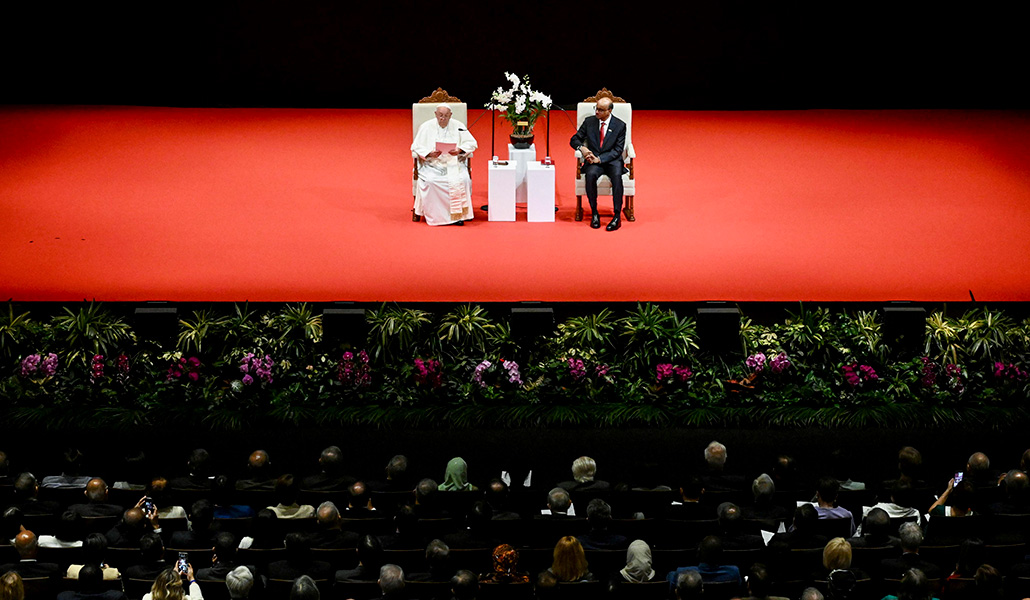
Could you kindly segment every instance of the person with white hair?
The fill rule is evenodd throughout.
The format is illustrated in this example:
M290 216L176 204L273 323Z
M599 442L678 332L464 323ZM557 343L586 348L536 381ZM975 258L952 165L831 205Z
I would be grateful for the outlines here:
M568 491L601 491L608 490L610 486L609 482L595 479L597 468L596 460L588 456L581 456L573 461L571 469L572 470L573 480L560 483L558 486Z
M225 579L230 598L234 600L248 599L254 584L254 577L252 572L246 566L238 566L227 574Z
M726 465L727 459L727 447L714 439L704 450L704 458L706 465L706 472L703 478L704 487L708 491L742 491L746 489L746 484L744 478L727 473Z
M463 225L465 220L473 220L473 210L471 198L471 179L467 165L468 158L478 147L476 140L467 129L466 125L452 118L452 109L446 104L439 104L432 119L419 126L410 150L418 156L419 164L414 205L415 214L424 217L428 225Z

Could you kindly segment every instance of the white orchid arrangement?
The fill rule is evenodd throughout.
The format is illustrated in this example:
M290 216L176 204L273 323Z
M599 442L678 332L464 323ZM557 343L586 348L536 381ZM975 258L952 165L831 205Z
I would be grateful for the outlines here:
M515 135L531 133L535 122L539 116L551 106L551 98L544 94L531 88L528 74L520 79L516 74L505 72L505 77L511 84L511 88L507 90L499 86L492 94L485 108L501 110L505 118L513 126Z

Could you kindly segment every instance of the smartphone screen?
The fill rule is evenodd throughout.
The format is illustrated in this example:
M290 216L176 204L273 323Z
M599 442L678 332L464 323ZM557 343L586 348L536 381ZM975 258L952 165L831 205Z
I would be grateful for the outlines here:
M179 557L177 561L177 568L179 572L185 574L188 570L188 553L184 552L179 552Z
M954 478L955 484L956 484L960 483L963 479L964 473L960 471L961 472L956 472Z

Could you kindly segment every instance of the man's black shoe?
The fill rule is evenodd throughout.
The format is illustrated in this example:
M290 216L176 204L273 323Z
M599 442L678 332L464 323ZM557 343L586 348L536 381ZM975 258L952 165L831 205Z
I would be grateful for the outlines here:
M612 220L606 227L606 231L613 231L618 230L621 226L621 219L617 216L612 219Z
M594 213L591 218L591 225L590 223L591 228L596 229L600 228L600 218L598 213Z

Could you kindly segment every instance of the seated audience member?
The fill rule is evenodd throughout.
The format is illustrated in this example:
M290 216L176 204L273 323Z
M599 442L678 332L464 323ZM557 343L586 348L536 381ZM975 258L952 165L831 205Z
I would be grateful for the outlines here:
M768 545L771 549L783 550L792 549L802 549L823 548L828 540L825 536L816 533L816 523L818 519L818 515L814 506L810 504L802 504L795 509L793 523L788 532L774 534Z
M839 484L836 479L831 476L824 476L819 479L817 490L817 502L816 509L819 519L847 519L850 523L849 536L855 535L856 530L853 515L848 509L836 505L837 496L839 491Z
M812 587L808 587L802 591L801 600L824 600L824 596L821 591L816 588Z
M212 563L210 567L197 569L196 576L198 580L225 580L228 574L237 567L236 559L237 543L234 535L228 532L220 532L215 535L214 540Z
M383 548L377 537L370 535L365 535L357 546L358 562L357 568L336 571L335 578L336 582L357 581L375 581L378 575L384 559Z
M569 515L572 504L568 491L560 487L555 487L548 493L547 504L549 514L534 515L534 519L557 520L575 518Z
M560 582L593 581L595 577L590 572L583 547L575 537L565 536L560 539L554 549L552 566L548 569Z
M203 491L210 489L210 481L212 477L210 454L204 449L196 449L192 451L187 462L188 476L174 478L168 482L169 487L174 490Z
M752 484L753 505L741 507L743 518L751 520L759 520L773 523L786 521L791 517L788 509L773 502L776 490L775 483L770 475L763 473L756 478Z
M47 476L40 482L40 487L51 489L84 489L91 478L81 473L84 454L77 448L72 447L66 449L62 454L62 474Z
M443 483L439 484L438 489L442 491L478 491L478 487L469 483L467 471L468 470L466 461L460 457L454 457L448 463L445 472L445 478Z
M200 588L195 579L192 565L187 565L187 571L185 579L188 583L188 595L184 590L184 579L175 568L166 569L158 574L149 592L143 596L143 600L202 600L203 596Z
M983 564L976 571L973 577L975 584L975 597L979 600L1000 600L1003 596L1002 592L1003 588L1003 579L1001 573L991 565Z
M999 515L1030 514L1030 488L1027 474L1019 470L1009 470L1002 479L1000 485L1003 491L1003 495L1001 499L991 504L988 509L990 513Z
M581 456L572 463L572 468L573 480L560 483L558 486L568 491L589 492L596 492L608 490L610 486L608 482L595 479L597 467L595 460L587 456Z
M188 474L180 478L175 478L168 482L168 487L174 490L204 491L211 488L211 455L201 447L192 452L186 462L186 470Z
M677 575L674 587L675 598L678 600L701 600L703 597L703 580L700 574L696 571L689 570Z
M492 512L489 504L481 500L474 503L466 516L465 525L460 531L443 536L442 540L447 543L449 547L466 549L479 548L492 548L498 545L499 541L490 535L489 528L492 517Z
M271 461L267 452L263 450L255 450L248 458L248 463L246 469L245 476L236 482L236 490L272 490L276 483L276 478L272 471Z
M442 541L438 539L434 539L427 546L425 552L426 564L428 567L428 571L422 572L412 572L407 577L407 581L418 581L441 582L449 581L455 570L451 564L450 555L450 548Z
M394 516L395 533L380 536L383 548L392 550L399 549L421 549L425 547L426 542L420 534L418 524L418 517L413 506L405 506L401 507Z
M315 491L344 491L355 482L354 478L345 474L341 448L334 446L329 446L321 452L318 463L320 469L319 473L307 477L302 480L301 489Z
M587 519L591 528L588 533L577 537L582 546L587 550L618 550L627 548L629 544L629 539L625 536L609 532L608 528L612 520L611 506L601 498L594 498L587 505Z
M902 577L899 586L897 596L891 595L885 596L883 600L934 600L932 594L930 579L924 572L917 568L913 568L906 571Z
M276 513L268 509L262 509L254 517L250 536L244 536L241 540L239 549L263 549L284 548L283 536L278 532L276 525L277 518Z
M14 502L13 506L19 508L24 516L36 516L55 515L59 513L60 507L56 502L46 501L39 501L38 496L39 486L35 477L30 473L26 472L18 475L13 484Z
M479 583L475 574L471 571L464 569L457 571L450 580L450 589L453 600L475 600L479 590Z
M761 535L748 533L745 532L741 508L730 502L724 502L717 507L718 522L720 529L720 539L724 549L736 550L764 548L765 544Z
M971 538L965 540L960 544L959 555L954 571L948 577L948 579L963 578L973 578L977 570L984 562L986 550L984 542L978 538Z
M504 482L496 478L491 480L490 484L486 491L486 500L492 512L491 520L517 520L522 517L516 512L511 510L509 505L510 497L509 487Z
M373 481L369 482L369 488L374 491L391 492L411 491L412 487L412 480L407 473L408 465L408 459L403 455L394 455L387 464L385 468L385 479L377 481Z
M880 563L880 575L885 578L899 578L911 569L916 569L930 579L940 579L940 569L932 563L921 558L918 553L923 540L923 533L917 524L909 522L901 525L899 532L900 544L902 555L898 558L883 559Z
M804 481L798 469L796 460L790 455L782 454L777 456L773 464L771 473L776 489L780 491L791 492L801 491L803 489L808 489L808 481Z
M289 600L320 600L320 592L317 587L316 582L309 576L303 575L295 579L290 591Z
M439 518L445 518L450 516L446 510L440 505L438 494L439 486L436 481L429 478L423 478L415 487L414 491L415 503L413 508L418 518L432 519Z
M77 572L78 585L76 590L65 590L56 595L57 600L127 600L125 595L121 590L103 589L102 582L106 577L101 573L101 569L95 564L89 563L82 566Z
M81 518L78 514L71 511L64 511L56 522L53 535L39 535L38 542L40 547L53 548L66 548L81 547L83 544L83 529Z
M137 547L141 536L148 531L162 532L158 522L156 506L149 515L139 506L138 506L125 511L120 521L106 533L107 542L109 547L126 548Z
M286 556L285 560L275 561L269 564L266 570L270 579L295 579L302 575L307 575L315 579L328 579L332 573L331 565L327 562L314 560L311 551L307 538L304 534L294 532L287 534L285 538Z
M670 585L670 591L674 589L678 576L687 571L697 571L705 583L722 582L735 582L739 584L741 580L739 568L732 565L722 565L722 558L723 549L720 539L716 536L707 536L700 543L698 549L698 565L681 567L667 575L667 579Z
M865 516L860 531L860 535L850 539L852 547L870 548L897 547L901 544L897 537L891 535L891 520L887 512L883 508L875 507L868 511Z
M93 478L88 481L84 493L87 499L87 503L74 504L68 507L68 509L84 517L120 516L124 510L121 506L115 505L108 502L108 487L104 480L99 478Z
M314 507L310 505L299 505L297 501L300 491L299 482L290 474L284 474L278 478L275 484L275 497L278 502L276 506L265 507L275 512L279 519L301 519L314 517L315 511Z
M706 466L706 471L702 479L705 489L709 491L742 491L746 487L743 477L731 474L726 467L728 455L726 446L716 441L711 441L704 451L704 458Z
M233 504L236 488L232 480L227 475L218 475L211 481L211 498L213 519L253 518L256 513L253 507L245 504Z
M227 589L231 600L244 600L249 599L252 590L254 586L255 578L251 570L243 566L239 566L226 574L225 579Z
M890 519L905 519L920 522L921 516L919 510L912 506L913 494L911 484L906 480L899 480L892 486L890 494L890 502L879 502L872 506L863 506L863 519L871 510L878 509L885 511Z
M956 485L953 477L949 482L946 489L930 507L927 511L932 519L927 529L932 528L933 517L962 517L974 515L973 507L975 500L974 485L964 480Z
M620 570L618 576L615 578L617 582L623 582L640 583L654 580L655 572L652 565L652 555L651 550L647 543L639 539L634 541L628 546L627 553L626 566Z
M11 507L3 510L2 521L2 532L0 532L0 545L10 545L14 544L14 540L18 533L24 530L23 524L24 516L17 507Z
M916 449L910 446L905 446L899 450L898 457L898 478L886 481L881 485L881 489L886 490L892 489L899 479L906 481L914 488L926 488L926 483L922 479L922 465L923 461L921 453Z
M214 536L211 527L213 516L213 507L209 500L201 499L191 504L190 519L191 529L187 531L177 531L172 533L168 543L169 547L186 549L193 548L208 548L212 546Z
M746 580L748 595L744 600L788 600L785 598L770 595L772 584L772 579L767 567L760 563L754 563L749 570Z
M164 546L161 537L156 533L151 532L143 535L140 540L141 563L124 567L123 576L129 579L137 579L152 580L156 578L158 574L174 565L164 559Z
M184 519L188 517L186 511L182 506L174 505L169 505L168 480L162 476L158 476L152 478L146 488L146 495L149 496L157 507L157 517L160 519Z
M55 579L59 577L62 571L58 565L53 563L42 563L37 561L38 543L36 536L32 531L23 530L15 536L13 545L19 557L19 561L15 563L10 563L0 566L0 573L5 573L16 570L23 579L49 577Z
M501 544L494 548L491 554L493 571L480 576L480 582L494 584L529 583L529 574L524 571L520 571L518 566L519 558L518 550L508 544Z
M377 518L381 516L379 512L371 505L371 497L367 486L362 482L356 481L347 488L348 496L348 504L344 512L345 518L352 519Z
M976 489L994 489L998 483L998 476L990 469L990 461L986 454L979 452L975 452L968 458L964 480L969 482Z
M82 558L85 564L73 564L69 566L65 574L65 578L74 579L80 578L79 574L84 565L99 566L103 580L118 580L121 576L118 569L107 565L105 561L105 554L108 547L107 539L102 534L92 533L87 536L83 546Z
M310 536L310 543L312 548L328 549L341 548L355 548L359 539L358 534L350 531L343 531L342 526L343 522L339 511L333 502L325 501L318 507L316 519L318 530Z
M852 568L852 548L849 542L843 538L837 537L830 540L824 548L822 558L823 571L819 573L817 579L823 579L830 580L835 572L842 571L848 571L853 575L847 580L854 581L870 578L867 574L860 569Z
M380 568L378 581L382 595L382 600L402 600L406 597L404 592L405 584L404 572L402 568L394 564L386 564Z
M714 509L701 503L701 499L704 493L704 486L700 477L696 475L689 475L684 478L679 487L680 500L672 503L666 510L666 518L680 520L707 520L717 518Z
M25 594L24 585L21 576L15 571L11 571L0 575L0 600L24 600Z

